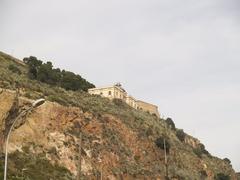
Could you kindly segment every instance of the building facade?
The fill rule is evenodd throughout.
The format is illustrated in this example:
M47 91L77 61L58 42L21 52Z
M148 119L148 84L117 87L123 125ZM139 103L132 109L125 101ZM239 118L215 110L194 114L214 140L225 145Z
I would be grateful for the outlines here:
M127 96L126 101L127 104L136 109L138 109L137 100L131 96Z
M150 114L154 114L158 116L159 118L160 116L158 109L158 106L152 104L139 100L138 99L136 103L137 105L137 109L143 110L149 112Z
M94 95L99 95L103 97L106 97L112 100L113 99L120 99L127 103L130 106L136 109L145 111L151 113L149 114L154 114L158 117L160 117L159 111L158 110L158 106L152 104L139 100L138 100L131 96L127 94L127 93L122 87L120 83L118 83L112 86L96 88L92 88L88 90L88 93Z
M102 97L106 97L110 99L115 99L113 98L119 99L123 99L121 100L126 101L127 95L126 91L120 86L122 85L117 84L116 85L107 87L93 88L89 89L88 92L88 93L102 96Z

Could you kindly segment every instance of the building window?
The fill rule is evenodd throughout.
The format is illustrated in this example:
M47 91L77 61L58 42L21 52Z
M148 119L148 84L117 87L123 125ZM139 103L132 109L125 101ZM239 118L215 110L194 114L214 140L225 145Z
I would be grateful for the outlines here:
M111 91L109 91L108 94L111 95Z

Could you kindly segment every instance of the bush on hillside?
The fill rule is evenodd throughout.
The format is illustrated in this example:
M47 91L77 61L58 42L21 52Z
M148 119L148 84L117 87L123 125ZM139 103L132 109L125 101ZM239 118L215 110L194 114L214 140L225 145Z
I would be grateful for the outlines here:
M9 154L9 164L8 175L8 179L21 180L19 179L32 180L39 180L56 179L60 180L73 179L74 177L69 170L64 167L59 165L56 163L52 163L46 158L44 153L40 154L33 154L29 153L29 147L23 147L23 150L27 150L27 152L22 152L16 151L12 153ZM3 159L0 159L0 179L3 179ZM27 170L23 172L23 169Z
M201 158L203 154L208 155L210 158L210 153L206 150L204 145L201 143L200 143L197 148L196 148L192 151L200 158Z
M114 97L113 102L114 104L118 106L123 107L125 104L121 99L115 98Z
M68 104L67 100L59 96L53 95L49 95L47 98L47 100L54 102L56 102L64 106L68 106Z
M230 159L226 158L222 159L229 164L231 164L231 163Z
M194 148L193 151L199 158L202 158L202 154L203 154L200 148Z
M231 179L229 175L226 175L222 173L217 173L219 174L215 175L214 179L217 180L230 180Z
M176 131L176 135L181 142L184 142L186 136L185 132L181 129L179 129Z
M16 73L20 75L21 74L22 74L21 70L16 66L12 64L8 66L8 69L14 73Z
M166 122L169 128L173 130L176 130L175 124L173 120L171 118L167 118L165 122Z
M48 61L49 62L44 63L40 60L39 60L35 57L31 56L28 58L24 58L23 61L29 66L28 75L29 79L34 79L48 84L61 87L67 90L71 90L75 91L80 90L86 91L90 88L94 88L95 86L87 81L79 75L72 72L67 71L63 70L62 71L58 68L54 69L53 66L52 62Z
M202 179L206 179L208 176L206 171L204 170L202 170L198 173L200 173Z
M210 155L210 154L205 148L204 144L200 143L199 146L203 154Z
M164 150L164 139L165 141L166 152L169 153L170 148L170 144L167 139L163 137L160 137L156 139L155 142L156 146L161 149Z

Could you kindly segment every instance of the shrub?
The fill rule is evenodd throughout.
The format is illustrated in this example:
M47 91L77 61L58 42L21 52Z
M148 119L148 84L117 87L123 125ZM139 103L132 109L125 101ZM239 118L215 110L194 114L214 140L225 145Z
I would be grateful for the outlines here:
M153 135L153 129L152 131L153 127L148 127L146 131L147 138L148 137L150 136Z
M197 148L193 149L193 151L200 159L202 156L202 150L201 152L200 148Z
M167 139L166 141L166 138L162 137L161 137L160 137L156 139L155 142L156 146L161 149L164 150L164 139L165 141L166 151L168 154L170 149L170 145Z
M9 154L9 162L8 179L20 180L21 179L30 180L28 179L40 180L53 179L64 180L69 179L73 179L73 176L70 171L65 168L65 167L61 166L56 163L52 164L45 156L47 155L45 154L33 154L29 153L29 154L18 152L20 151L16 151L13 153ZM2 166L3 162L4 161L0 159L0 179L3 179L2 174L3 170ZM26 168L26 171L21 171Z
M8 66L8 69L14 73L16 73L20 75L21 74L22 74L21 70L16 66L12 64Z
M168 127L170 127L170 129L175 130L176 130L175 124L173 120L171 118L167 118L165 122L167 123Z
M141 157L139 155L135 155L134 158L134 160L138 162L139 161Z
M196 147L193 151L200 159L202 156L202 154L205 154L210 156L209 152L205 149L205 146L201 143L200 143L197 148Z
M199 147L203 154L210 155L209 153L205 148L204 144L200 143L199 146Z
M207 172L204 170L202 170L199 172L202 178L205 179L206 179L207 176L208 178Z
M222 173L217 173L219 174L215 175L214 179L217 180L230 180L230 176L228 175L226 175Z
M182 129L179 130L179 128L176 133L176 135L181 142L184 142L186 135Z
M229 164L231 164L231 163L230 159L226 158L222 159Z
M123 101L120 99L114 98L113 101L114 104L118 106L123 107L125 105Z
M54 95L49 95L51 96L48 96L47 100L54 102L56 102L64 106L68 106L68 102L64 99L58 96Z

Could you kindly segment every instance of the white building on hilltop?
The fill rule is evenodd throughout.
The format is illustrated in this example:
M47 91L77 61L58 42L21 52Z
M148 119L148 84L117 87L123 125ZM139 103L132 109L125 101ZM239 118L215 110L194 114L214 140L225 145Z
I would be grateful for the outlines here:
M112 100L113 99L121 99L125 102L130 106L136 109L142 110L148 112L157 116L160 117L160 115L158 111L158 107L155 105L142 101L138 100L133 97L128 95L127 93L122 87L120 83L118 83L112 86L96 88L92 88L88 90L89 94L99 95L103 97L106 97Z

